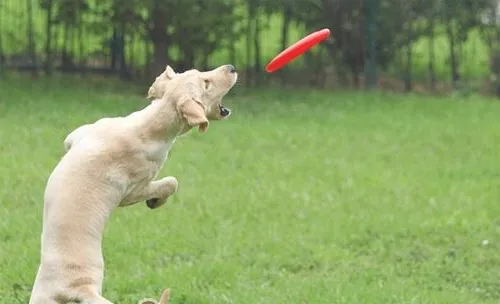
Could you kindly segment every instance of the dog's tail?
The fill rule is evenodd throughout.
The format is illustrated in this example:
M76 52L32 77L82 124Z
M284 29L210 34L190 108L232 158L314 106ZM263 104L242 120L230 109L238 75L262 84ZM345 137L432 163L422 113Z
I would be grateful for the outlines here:
M170 289L168 288L164 290L160 299L159 302L155 302L157 301L153 299L145 299L141 300L138 304L167 304L169 303L170 293Z

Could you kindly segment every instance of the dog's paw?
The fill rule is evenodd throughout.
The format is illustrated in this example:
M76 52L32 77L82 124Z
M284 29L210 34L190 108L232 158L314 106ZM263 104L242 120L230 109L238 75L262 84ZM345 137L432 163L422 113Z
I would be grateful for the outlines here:
M168 176L161 179L161 183L160 190L157 194L156 192L157 197L154 197L150 199L146 200L146 204L150 209L154 209L159 207L163 205L171 195L172 195L177 191L178 187L178 182L176 178L171 176Z
M167 192L167 196L169 196L177 192L178 186L178 182L176 178L172 176L169 176L165 177L161 180L163 181Z

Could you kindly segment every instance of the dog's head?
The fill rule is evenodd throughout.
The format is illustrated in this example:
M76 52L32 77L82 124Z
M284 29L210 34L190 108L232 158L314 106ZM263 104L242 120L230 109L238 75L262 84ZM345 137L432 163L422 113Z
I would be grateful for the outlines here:
M155 98L161 98L166 101L175 102L175 108L189 128L198 127L201 132L207 131L210 120L220 120L227 119L231 113L230 109L221 104L222 99L236 83L238 76L233 65L224 65L213 70L204 72L193 69L182 73L175 73L171 67L167 66L166 70L156 79L149 90L149 94Z

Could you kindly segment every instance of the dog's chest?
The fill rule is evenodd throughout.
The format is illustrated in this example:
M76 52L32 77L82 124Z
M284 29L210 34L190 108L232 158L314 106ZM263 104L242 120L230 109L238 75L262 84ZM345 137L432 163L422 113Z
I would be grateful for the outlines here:
M158 142L156 141L147 143L144 148L145 148L145 156L148 161L156 162L157 163L161 166L166 160L169 152L175 140L171 140L169 141L162 142Z
M175 140L160 142L151 142L147 143L144 147L144 154L146 168L147 174L148 175L143 177L148 180L155 178L158 173L161 169L168 158L168 154Z

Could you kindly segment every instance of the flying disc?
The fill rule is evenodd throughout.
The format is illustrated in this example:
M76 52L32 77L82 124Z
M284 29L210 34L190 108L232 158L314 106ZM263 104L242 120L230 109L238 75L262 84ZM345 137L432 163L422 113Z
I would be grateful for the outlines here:
M271 60L266 67L266 72L270 73L274 72L293 60L297 57L324 40L329 37L330 33L330 29L323 29L312 33L303 38L287 48Z

